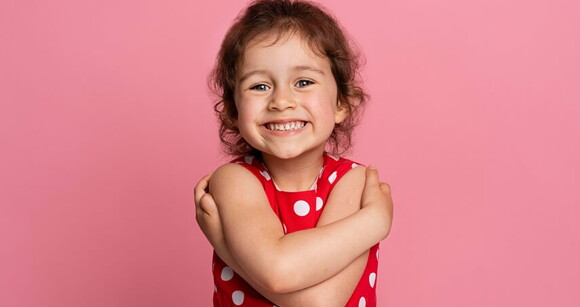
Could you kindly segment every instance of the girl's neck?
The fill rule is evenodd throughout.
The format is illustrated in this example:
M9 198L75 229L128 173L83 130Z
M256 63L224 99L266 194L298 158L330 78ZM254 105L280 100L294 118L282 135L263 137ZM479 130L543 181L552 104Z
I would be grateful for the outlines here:
M289 159L280 159L274 156L262 153L262 158L270 174L276 185L280 190L289 192L296 191L305 191L310 189L312 185L317 179L323 164L323 147L322 149L306 152L297 157Z

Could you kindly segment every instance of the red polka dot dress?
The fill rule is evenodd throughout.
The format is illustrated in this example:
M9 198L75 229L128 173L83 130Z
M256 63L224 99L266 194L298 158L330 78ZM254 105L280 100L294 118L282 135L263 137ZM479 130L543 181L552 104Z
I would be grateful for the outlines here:
M315 227L321 214L324 209L326 200L335 184L340 180L343 175L358 164L346 159L325 154L323 166L316 182L310 191L288 192L278 190L265 167L259 160L252 156L247 156L231 161L245 167L253 173L262 183L272 209L279 218L285 233L289 233ZM256 291L244 280L230 268L214 253L213 260L213 275L215 284L213 301L215 306L267 306L271 307L275 305ZM376 286L379 249L377 244L371 248L364 272L346 306L362 307L367 306L376 306Z

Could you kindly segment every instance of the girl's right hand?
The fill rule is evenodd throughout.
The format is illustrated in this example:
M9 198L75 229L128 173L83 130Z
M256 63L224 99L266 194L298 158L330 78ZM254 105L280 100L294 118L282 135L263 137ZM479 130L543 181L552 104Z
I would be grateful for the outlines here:
M384 238L389 234L391 227L393 215L393 203L391 195L391 190L388 184L379 181L377 169L371 166L366 168L366 177L365 184L361 198L361 208L367 208L371 210L374 210L377 217L377 226L384 230Z

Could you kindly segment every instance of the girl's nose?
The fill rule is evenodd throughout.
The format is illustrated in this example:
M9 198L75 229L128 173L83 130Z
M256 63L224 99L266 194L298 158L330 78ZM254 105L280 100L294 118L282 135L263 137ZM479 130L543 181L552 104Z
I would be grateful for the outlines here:
M292 109L296 107L296 102L294 98L290 89L287 89L279 87L275 89L274 95L271 98L268 108L269 110L273 110L282 111L286 109Z

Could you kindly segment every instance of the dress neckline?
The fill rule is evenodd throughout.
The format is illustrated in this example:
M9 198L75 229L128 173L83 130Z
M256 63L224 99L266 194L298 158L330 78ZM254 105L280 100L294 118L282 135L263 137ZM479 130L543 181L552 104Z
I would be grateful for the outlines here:
M275 182L273 178L271 178L271 181L274 187L277 192L288 193L299 193L312 192L316 192L318 187L318 183L325 168L327 164L329 158L329 154L325 152L323 154L323 164L314 180L312 185L311 186L308 190L292 191L285 191L280 189ZM267 167L263 161L260 161L261 166L263 167L265 171L269 173L269 171ZM337 160L336 158L332 157L333 159Z

